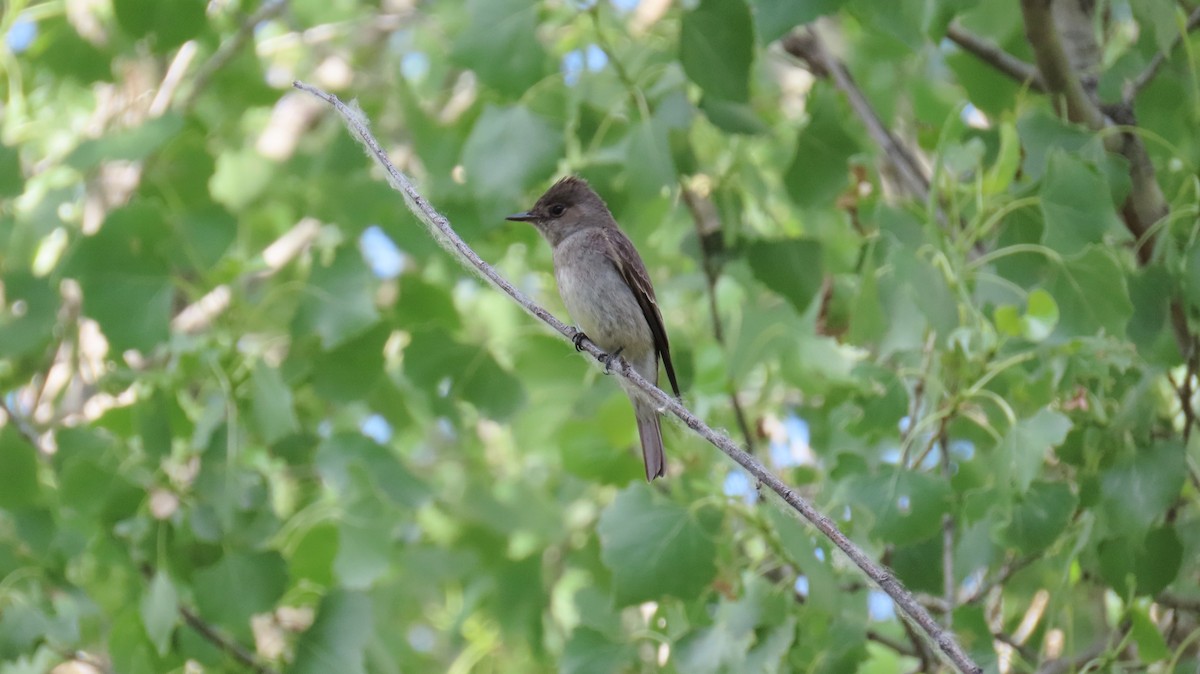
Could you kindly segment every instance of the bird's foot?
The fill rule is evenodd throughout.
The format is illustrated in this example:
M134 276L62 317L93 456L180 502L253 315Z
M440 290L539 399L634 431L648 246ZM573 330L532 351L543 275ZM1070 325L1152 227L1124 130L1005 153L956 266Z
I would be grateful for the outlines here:
M582 331L577 329L575 333L571 339L577 351L582 351L582 341L587 338L586 334Z
M604 370L606 375L611 374L611 370L612 362L619 357L624 347L620 347L615 351L609 354L605 354L601 359L604 364Z

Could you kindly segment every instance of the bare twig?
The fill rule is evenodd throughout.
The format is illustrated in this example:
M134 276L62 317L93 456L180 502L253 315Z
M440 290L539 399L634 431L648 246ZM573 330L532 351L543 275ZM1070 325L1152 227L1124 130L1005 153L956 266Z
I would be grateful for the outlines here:
M1010 54L997 45L971 32L956 21L949 24L946 34L948 38L966 51L1023 85L1028 84L1029 88L1038 92L1045 92L1045 87L1036 67Z
M955 589L954 566L953 562L955 535L955 521L953 516L948 512L943 515L942 522L942 553L943 597L950 609L944 615L944 624L948 629L952 627L956 593ZM943 479L948 485L952 479L947 426L950 418L948 414L941 419L938 435L940 446L940 453L939 457Z
M894 651L898 654L916 658L919 657L916 649L894 638L869 628L866 632L866 638L882 645Z
M45 452L35 430L30 426L27 419L21 416L17 415L4 397L0 396L0 408L7 416L7 423L12 425L18 432L35 450L39 455L43 455L47 452Z
M996 575L980 584L971 594L957 600L957 606L961 606L971 604L981 600L994 588L1005 583L1012 575L1028 566L1036 560L1038 556L1028 556L1016 559L1011 559L1003 564ZM947 602L943 598L924 595L921 598L923 605L933 611L941 613L953 610L954 606Z
M722 226L714 205L711 200L682 183L680 187L682 199L692 216L697 234L705 274L709 308L714 337L718 344L724 347L724 331L716 300L716 286L720 272L720 262L715 258L712 241L720 241ZM738 397L736 385L730 375L727 379L727 387L731 405L737 422L745 440L747 451L753 454L755 450L754 436Z
M1165 592L1155 597L1154 601L1159 604L1174 609L1200 613L1200 597L1187 597Z
M713 429L674 398L641 376L622 358L618 358L611 370L626 379L633 388L663 411L674 415L697 434L722 451L775 493L796 512L805 518L835 545L887 594L924 631L961 673L975 674L983 671L961 648L952 634L942 628L892 573L874 562L868 555L837 528L836 524L770 471L752 455L739 448L728 436ZM364 145L368 153L384 170L391 184L401 193L410 209L442 246L462 263L479 274L508 295L530 314L540 319L568 340L577 337L579 331L564 323L527 297L479 256L454 230L448 220L425 199L408 178L394 166L369 130L367 120L356 106L348 106L335 96L310 85L296 81L294 86L326 101L338 111L353 136ZM599 362L609 361L608 354L585 337L578 345Z
M288 0L265 0L261 6L244 20L234 35L220 46L210 59L202 66L193 79L193 85L183 103L184 109L191 109L197 98L207 87L212 77L232 60L252 37L257 26L281 12L286 6Z
M1101 638L1082 652L1073 657L1054 660L1045 663L1037 670L1037 674L1064 674L1079 671L1089 663L1104 653L1108 648L1108 638Z
M1187 18L1183 34L1177 36L1168 48L1155 54L1145 69L1136 77L1127 83L1123 89L1122 96L1126 103L1131 103L1136 96L1154 79L1172 53L1184 39L1185 35L1200 26L1200 6L1196 6L1191 12Z
M252 652L239 643L223 635L188 608L181 606L179 610L184 622L202 637L241 664L258 674L279 674L273 668L261 663Z
M845 95L851 107L863 123L872 139L883 149L886 161L892 166L904 189L920 200L924 200L928 197L930 185L923 168L912 153L894 136L879 117L842 62L830 54L818 36L810 27L802 31L794 31L782 39L781 44L786 52L810 65L817 76L828 76Z

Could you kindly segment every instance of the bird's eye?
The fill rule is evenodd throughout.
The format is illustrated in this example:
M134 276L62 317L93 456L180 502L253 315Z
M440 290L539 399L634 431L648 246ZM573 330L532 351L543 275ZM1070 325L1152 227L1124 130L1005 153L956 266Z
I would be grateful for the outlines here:
M567 208L562 204L555 204L550 207L549 212L553 217L561 217Z

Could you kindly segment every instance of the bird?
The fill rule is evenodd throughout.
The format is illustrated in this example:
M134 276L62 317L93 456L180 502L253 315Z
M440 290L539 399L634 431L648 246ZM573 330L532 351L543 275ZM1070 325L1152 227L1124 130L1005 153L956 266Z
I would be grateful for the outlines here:
M667 333L648 272L634 245L621 229L604 201L585 180L576 176L567 176L552 185L528 211L507 216L507 220L531 223L552 247L555 276L560 296L579 329L573 340L578 350L585 336L609 355L604 361L607 369L613 358L622 357L644 378L657 385L661 360L675 396L681 395L671 358ZM647 482L665 475L665 459L658 411L654 405L629 384L621 382L634 408Z

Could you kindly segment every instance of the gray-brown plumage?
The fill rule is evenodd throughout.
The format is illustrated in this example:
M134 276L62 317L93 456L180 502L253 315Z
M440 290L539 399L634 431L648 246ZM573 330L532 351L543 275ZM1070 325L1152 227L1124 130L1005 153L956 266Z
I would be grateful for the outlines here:
M556 278L561 296L572 317L589 339L606 352L624 357L642 377L658 384L658 361L660 356L675 395L680 393L670 356L668 340L651 282L644 264L633 245L621 230L603 200L581 178L567 177L554 184L529 211L513 215L507 219L532 223L552 246ZM658 414L653 405L627 387L627 393L634 407L648 480L664 475L665 462Z

